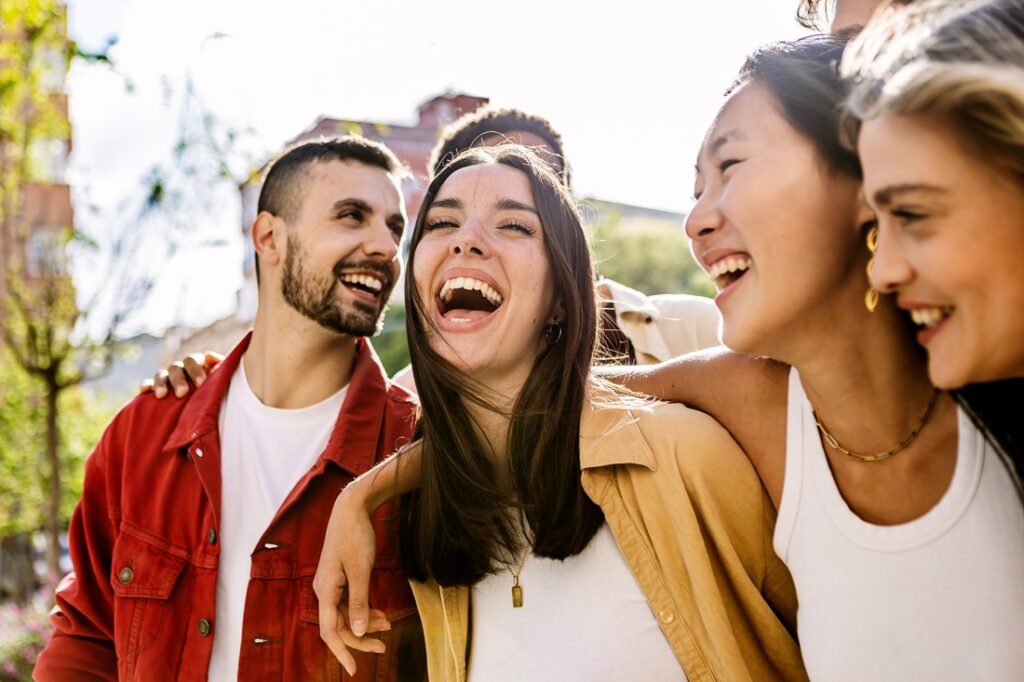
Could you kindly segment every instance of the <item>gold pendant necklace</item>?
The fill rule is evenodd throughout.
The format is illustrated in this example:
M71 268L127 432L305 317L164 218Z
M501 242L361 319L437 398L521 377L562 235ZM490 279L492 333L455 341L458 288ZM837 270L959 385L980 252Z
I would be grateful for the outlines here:
M915 439L929 419L935 405L940 392L938 388L934 388L928 404L911 432L895 446L885 451L873 454L862 454L851 451L840 444L834 435L827 430L812 407L812 413L817 427L820 431L825 441L829 446L851 458L864 462L874 462L883 460L903 450Z
M520 582L520 575L530 552L527 552L516 568L512 568L511 563L508 567L513 576L512 597L512 604L514 608L519 608L523 606L523 591Z

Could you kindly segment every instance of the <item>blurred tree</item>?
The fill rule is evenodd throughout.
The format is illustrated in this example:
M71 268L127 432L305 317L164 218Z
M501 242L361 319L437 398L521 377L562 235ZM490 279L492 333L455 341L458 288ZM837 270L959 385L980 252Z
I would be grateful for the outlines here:
M178 242L194 240L192 216L212 201L212 187L219 183L237 184L241 178L233 177L228 165L238 139L237 133L203 110L193 92L191 78L187 78L178 134L170 164L155 167L143 178L140 194L125 202L104 224L105 234L97 239L76 229L71 210L69 187L62 178L71 139L63 82L72 59L111 63L105 53L85 53L68 39L66 9L61 0L10 0L0 3L0 339L10 359L34 380L43 418L41 438L45 465L38 480L46 484L47 565L52 576L59 573L60 535L67 519L66 498L76 498L80 485L67 486L69 442L77 438L68 390L106 370L122 343L120 333L126 319L139 309ZM75 249L79 255L94 255L95 268L89 275L103 284L85 298L77 291L69 269L68 252ZM16 452L0 449L1 466L37 449L24 448ZM22 489L21 514L32 508L33 492Z
M38 469L46 437L46 399L40 384L18 367L7 349L0 347L0 595L22 602L38 587L31 558L31 535L46 524L48 475ZM60 505L60 518L67 518L76 504L81 485L84 460L117 407L76 387L61 392L58 410L60 414L61 479L64 483Z
M378 336L372 339L372 343L382 362L389 376L393 376L396 372L409 364L409 356L405 324L405 305L400 301L394 301L390 305L386 314L383 330Z
M686 237L681 226L670 221L647 217L625 218L613 211L601 215L590 224L590 235L600 276L612 279L646 294L679 293L714 296L714 286L692 258Z
M66 37L66 10L54 0L14 0L0 5L0 248L2 257L4 308L0 313L3 338L11 357L36 380L42 391L44 425L45 459L48 466L47 527L49 535L48 566L53 575L59 571L60 506L62 495L58 418L61 392L83 380L82 363L106 360L107 346L76 348L72 338L79 317L74 286L66 270L65 248L74 235L67 187L55 175L62 172L70 140L66 97L61 90L73 49ZM48 149L61 149L54 161L46 158Z

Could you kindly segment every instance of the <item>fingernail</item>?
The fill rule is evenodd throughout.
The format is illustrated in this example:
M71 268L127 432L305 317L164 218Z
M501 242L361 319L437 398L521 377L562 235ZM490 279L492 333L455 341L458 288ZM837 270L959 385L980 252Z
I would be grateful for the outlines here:
M196 386L202 386L205 381L205 377L201 376L194 380L196 381L195 382Z
M355 635L360 637L365 635L366 629L366 625L365 621L361 620L352 620L352 630Z
M175 390L175 393L178 398L183 397L186 393L184 387L180 387Z
M161 398L163 398L166 394L166 389L161 387L155 389L155 393L156 397Z

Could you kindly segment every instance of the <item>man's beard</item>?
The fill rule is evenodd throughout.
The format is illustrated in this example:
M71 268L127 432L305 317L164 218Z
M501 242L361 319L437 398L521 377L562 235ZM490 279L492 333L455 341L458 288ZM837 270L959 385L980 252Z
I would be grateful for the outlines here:
M294 236L289 235L282 286L282 293L285 301L300 313L327 329L343 334L354 336L374 336L381 331L390 293L394 285L393 274L389 266L378 261L370 260L355 262L341 261L334 266L331 277L325 278L305 273L303 264L307 259L306 251ZM338 288L344 286L338 278L346 271L372 271L380 275L384 283L380 296L380 303L375 305L355 299L347 305L338 297Z

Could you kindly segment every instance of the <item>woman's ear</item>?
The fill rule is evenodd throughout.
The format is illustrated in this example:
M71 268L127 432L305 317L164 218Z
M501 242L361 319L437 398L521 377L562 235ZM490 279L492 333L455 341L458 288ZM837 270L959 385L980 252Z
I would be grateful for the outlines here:
M557 325L564 321L566 317L563 304L559 300L555 305L547 321L547 324L552 324Z

